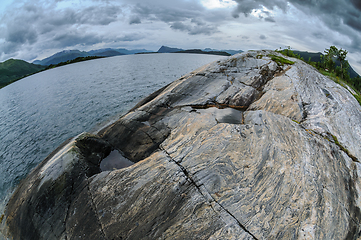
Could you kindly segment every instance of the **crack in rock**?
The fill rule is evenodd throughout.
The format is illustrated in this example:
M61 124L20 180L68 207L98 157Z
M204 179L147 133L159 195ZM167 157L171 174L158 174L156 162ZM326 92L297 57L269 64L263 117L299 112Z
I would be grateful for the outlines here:
M185 175L189 181L189 182L193 184L199 192L205 199L206 201L215 203L232 218L236 222L239 227L251 236L254 238L252 239L259 240L248 230L247 230L245 226L229 211L214 199L204 186L202 188L202 185L197 185L195 181L191 176L187 170L180 163L180 162L175 161L171 156L164 148L160 147L160 150L164 152L171 160L174 163L178 166Z
M107 240L106 236L103 225L102 225L99 214L98 213L96 206L94 202L94 199L89 187L89 181L88 179L86 180L87 184L86 182L87 191L89 194L91 203L91 207L93 210L97 220L102 234L105 240L106 238Z

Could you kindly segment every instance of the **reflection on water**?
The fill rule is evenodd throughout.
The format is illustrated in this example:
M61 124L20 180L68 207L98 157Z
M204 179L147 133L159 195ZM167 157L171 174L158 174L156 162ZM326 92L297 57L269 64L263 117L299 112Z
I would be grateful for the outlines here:
M197 109L197 112L202 113L209 113L213 115L218 123L240 124L242 124L243 112L239 110L231 108L225 108L221 109L214 107L209 107L211 108L203 109Z
M114 150L105 158L101 161L100 165L101 171L111 171L113 170L125 168L130 166L134 164L134 163L123 156L116 150Z

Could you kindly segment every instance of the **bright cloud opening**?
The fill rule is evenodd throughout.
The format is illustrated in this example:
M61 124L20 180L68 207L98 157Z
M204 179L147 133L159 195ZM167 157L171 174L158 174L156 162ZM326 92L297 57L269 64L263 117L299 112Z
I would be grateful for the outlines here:
M270 17L274 15L272 10L267 9L266 7L262 6L262 9L254 9L251 14L252 15L259 18L263 18Z
M224 8L232 8L238 5L237 4L237 3L232 0L202 0L201 2L203 6L209 9Z

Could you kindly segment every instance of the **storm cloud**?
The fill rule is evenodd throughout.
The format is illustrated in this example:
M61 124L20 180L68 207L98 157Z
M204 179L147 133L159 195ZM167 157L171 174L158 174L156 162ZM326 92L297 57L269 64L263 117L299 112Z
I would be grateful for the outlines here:
M31 61L35 58L46 57L58 51L69 49L89 50L109 47L146 48L150 50L157 50L161 45L182 48L242 49L242 50L263 48L274 49L281 47L291 46L300 50L317 51L322 51L331 44L348 50L351 59L356 65L361 57L361 2L357 0L214 0L81 0L10 0L11 4L2 13L0 7L0 61L13 57Z
M200 20L196 19L192 19L189 23L177 22L172 23L170 26L172 29L177 30L188 32L188 34L193 35L203 34L207 35L211 35L216 32L218 31L216 27L212 25L206 23Z
M139 30L133 31L124 27L114 31L104 30L105 27L114 23L127 23L130 25L138 25L157 22L167 23L169 30L185 32L191 35L211 35L217 32L218 22L214 21L210 23L202 19L212 19L212 14L207 16L205 9L198 1L192 1L176 0L171 2L163 0L147 1L134 1L94 0L85 5L79 4L74 6L74 2L70 0L60 0L53 2L45 0L26 0L19 4L15 4L4 13L0 18L1 22L0 27L0 43L2 38L5 43L0 45L0 55L16 56L19 50L26 48L32 48L39 44L44 47L63 48L81 46L91 46L98 43L111 43L123 41L128 42L140 40L144 38L145 34L139 34ZM123 14L125 10L128 14ZM100 31L94 31L95 28ZM62 7L58 6L62 3Z
M260 35L259 39L260 38L262 40L264 40L268 38L264 35Z
M177 31L181 31L186 32L190 35L200 35L198 34L211 35L217 32L218 23L216 22L207 23L205 20L206 19L211 21L210 16L206 14L206 9L196 1L190 1L185 5L185 1L177 0L173 1L171 5L163 4L162 3L162 7L155 5L154 6L154 2L144 2L135 4L132 8L132 13L133 15L131 19L130 24L138 23L138 24L142 21L159 21L168 24L170 28Z
M68 8L58 9L55 3L48 5L41 1L26 1L23 5L9 9L1 18L0 30L3 32L0 36L6 42L0 46L0 54L13 54L25 47L30 47L40 42L44 46L50 46L62 48L79 44L84 45L91 45L103 41L101 37L89 30L93 26L98 26L107 25L118 20L118 15L122 12L120 7L111 5L97 6L91 6L81 9L76 9Z
M346 46L354 51L361 51L361 39L360 35L361 31L361 1L357 0L302 0L287 0L289 1L281 0L234 0L237 4L237 8L234 10L233 15L237 19L241 13L248 17L254 10L264 10L264 8L271 10L278 8L285 12L288 11L290 4L301 11L310 16L315 16L330 29L348 37L351 38L351 42ZM274 21L274 18L265 18L266 21ZM300 19L301 21L306 19Z

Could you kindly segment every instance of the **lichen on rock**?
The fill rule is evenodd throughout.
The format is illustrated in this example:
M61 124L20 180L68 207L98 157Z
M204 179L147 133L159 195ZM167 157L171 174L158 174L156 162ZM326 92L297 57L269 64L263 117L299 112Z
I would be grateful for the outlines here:
M361 199L360 169L361 149L361 107L349 91L320 74L316 69L297 59L288 58L271 51L249 51L205 66L177 80L146 98L113 124L99 131L97 135L82 135L58 148L35 169L20 185L8 203L4 219L9 237L15 239L73 239L77 238L96 239L356 239L360 237ZM136 164L111 171L100 171L100 162L113 150Z

